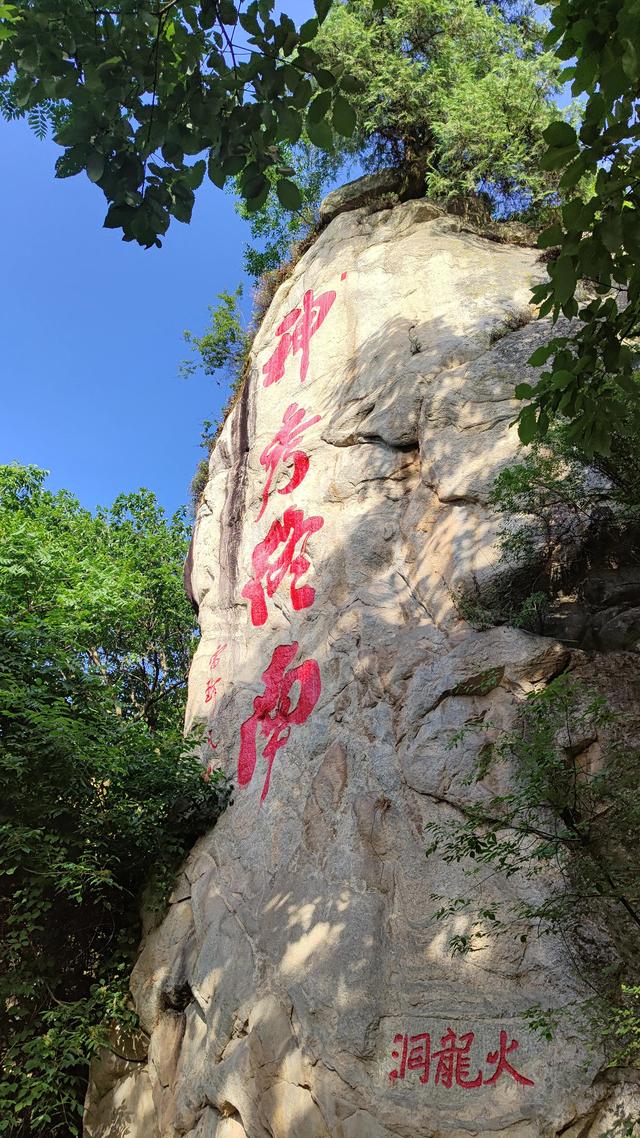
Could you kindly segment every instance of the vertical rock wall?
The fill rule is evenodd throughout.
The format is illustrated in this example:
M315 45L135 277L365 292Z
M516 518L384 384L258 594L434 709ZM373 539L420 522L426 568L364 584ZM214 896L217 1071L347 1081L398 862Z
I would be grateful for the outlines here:
M149 1041L148 1062L97 1069L88 1100L87 1133L92 1138L418 1138L432 1134L596 1135L606 1127L595 1057L584 1056L567 1022L549 1045L530 1035L524 1013L531 1005L562 1006L581 993L564 948L551 940L491 944L481 953L451 958L433 894L454 897L466 891L462 868L425 856L425 825L448 818L489 790L467 781L482 743L512 722L520 700L567 665L568 651L556 642L507 627L475 631L457 614L455 592L500 586L495 527L486 499L496 472L515 455L513 385L527 376L526 360L546 331L530 321L529 288L541 271L534 250L510 247L476 236L423 200L372 213L362 209L336 217L278 292L256 340L249 379L212 456L209 480L198 515L188 573L203 635L191 670L188 721L207 721L206 762L224 765L236 783L235 802L189 858L165 921L147 936L131 985ZM495 877L487 891L498 900L532 887ZM449 746L464 726L464 743Z

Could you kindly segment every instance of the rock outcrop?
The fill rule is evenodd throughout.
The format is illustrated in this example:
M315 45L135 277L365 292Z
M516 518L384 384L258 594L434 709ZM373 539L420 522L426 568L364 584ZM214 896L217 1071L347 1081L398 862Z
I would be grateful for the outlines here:
M555 1039L545 1044L528 1030L527 1008L568 1005L583 991L564 946L552 938L489 945L482 953L452 958L433 894L455 897L465 890L463 867L425 856L428 823L460 816L457 808L488 792L468 778L487 736L512 723L524 696L566 667L570 651L562 643L506 626L477 631L461 617L456 598L477 588L499 588L503 573L488 496L494 477L516 454L514 383L528 378L527 358L549 330L531 319L529 286L543 273L535 250L487 241L423 200L377 211L355 209L335 217L279 290L254 344L250 377L211 457L210 475L195 525L189 580L203 634L191 671L188 722L207 722L206 763L222 764L237 784L233 804L188 859L163 923L147 934L131 986L149 1044L148 1061L97 1066L88 1099L86 1135L95 1138L420 1138L432 1135L595 1136L605 1131L622 1092L597 1079L598 1055L586 1055L565 1017ZM499 900L535 887L495 875L486 889Z

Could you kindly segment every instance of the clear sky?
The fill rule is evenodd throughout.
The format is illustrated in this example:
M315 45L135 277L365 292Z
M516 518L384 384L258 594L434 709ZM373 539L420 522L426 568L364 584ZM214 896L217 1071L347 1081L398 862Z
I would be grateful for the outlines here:
M121 240L116 231L103 229L104 198L83 174L67 180L54 179L53 164L60 151L51 141L39 142L23 122L0 124L4 172L0 182L0 216L2 220L2 286L0 372L3 396L0 423L0 460L33 463L51 470L50 487L67 487L89 507L110 502L117 493L147 485L170 512L186 501L188 485L202 452L198 444L202 419L216 417L225 396L210 377L179 378L178 363L187 353L181 336L186 327L200 332L217 293L241 280L242 249L248 228L235 213L232 197L206 182L198 195L191 225L173 222L161 249L146 250Z
M234 288L241 280L242 247L248 238L248 226L236 215L232 197L205 180L198 194L190 226L173 221L160 249L145 250L121 239L116 231L102 229L106 199L84 174L64 180L54 178L54 161L63 151L51 141L39 142L23 121L7 123L0 119L0 234L1 238L0 377L0 462L34 463L51 471L50 488L67 488L89 507L110 503L117 493L149 486L169 512L187 501L190 480L204 451L198 446L202 421L216 418L226 396L212 379L199 375L186 381L178 376L178 364L188 353L181 334L187 328L200 333L207 319L207 307L221 290ZM311 0L289 0L285 9L299 23L313 13Z

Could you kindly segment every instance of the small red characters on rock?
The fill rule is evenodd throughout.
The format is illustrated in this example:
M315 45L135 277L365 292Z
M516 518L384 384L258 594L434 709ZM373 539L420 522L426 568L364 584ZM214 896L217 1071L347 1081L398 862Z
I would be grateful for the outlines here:
M215 678L210 678L207 682L205 692L205 703L208 703L217 699L217 689L218 685L221 681L222 677L219 676Z
M459 1087L468 1090L495 1084L502 1075L508 1075L522 1086L534 1086L534 1081L518 1072L506 1057L519 1047L518 1041L513 1039L507 1044L508 1036L506 1030L500 1030L499 1049L487 1054L487 1062L496 1068L492 1075L484 1079L482 1069L472 1070L471 1050L476 1035L473 1031L457 1034L450 1026L440 1039L441 1047L433 1051L430 1033L395 1035L391 1055L394 1060L398 1061L389 1074L390 1081L405 1080L407 1072L420 1071L420 1083L427 1084L433 1071L433 1084L448 1089Z
M389 1077L393 1080L405 1078L406 1071L421 1070L420 1080L423 1084L429 1081L431 1053L431 1041L428 1032L412 1036L397 1034L394 1038L394 1048L401 1043L401 1050L394 1049L391 1054L393 1059L401 1059L395 1069L391 1071Z
M205 690L205 703L209 703L216 700L218 695L217 688L222 679L222 675L215 677L210 677L207 682ZM213 672L217 667L220 661L222 654L227 649L227 643L217 645L216 649L209 659L208 666L209 672Z
M227 649L227 645L225 642L224 644L218 645L214 653L210 656L208 665L209 671L213 671L217 667L223 652Z
M435 1075L434 1082L449 1088L454 1084L467 1089L482 1086L483 1076L480 1070L474 1078L470 1078L470 1070L471 1058L469 1053L474 1040L474 1032L461 1034L458 1043L456 1033L450 1027L441 1038L441 1049L433 1053L433 1058L438 1060Z

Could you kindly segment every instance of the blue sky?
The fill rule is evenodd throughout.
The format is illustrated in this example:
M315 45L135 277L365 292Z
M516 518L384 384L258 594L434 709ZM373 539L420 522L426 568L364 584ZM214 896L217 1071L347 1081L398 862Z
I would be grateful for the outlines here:
M231 196L206 183L198 196L190 226L173 222L161 249L145 250L122 241L114 230L103 230L104 198L84 175L64 180L54 179L53 164L60 151L51 141L39 142L24 123L0 123L5 175L0 181L3 299L0 318L3 409L0 424L0 460L33 463L51 470L50 487L67 487L88 507L110 502L116 494L143 485L153 489L169 512L186 501L189 482L202 452L198 444L202 419L216 417L225 395L209 377L179 378L178 365L187 352L181 336L185 328L200 332L217 293L241 281L241 260L248 227L235 213Z
M232 196L205 182L198 193L190 226L173 221L161 249L145 250L121 240L116 231L102 229L105 207L104 195L83 175L61 181L54 177L54 161L63 151L50 141L39 142L23 121L7 123L0 119L0 146L3 158L0 200L2 268L0 374L2 413L0 420L0 462L34 463L51 471L50 488L68 488L87 507L110 503L118 492L149 486L170 513L188 500L188 486L203 451L199 445L202 421L216 418L227 396L212 379L199 375L186 381L178 376L178 364L188 354L181 335L186 328L199 333L207 321L207 307L221 290L234 288L242 279L242 252L249 228L235 213ZM287 11L299 23L313 13L312 0L289 0Z

